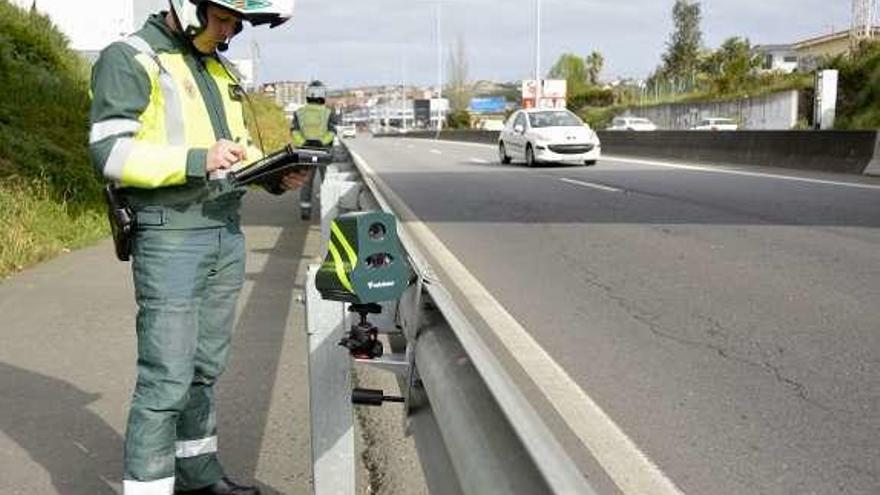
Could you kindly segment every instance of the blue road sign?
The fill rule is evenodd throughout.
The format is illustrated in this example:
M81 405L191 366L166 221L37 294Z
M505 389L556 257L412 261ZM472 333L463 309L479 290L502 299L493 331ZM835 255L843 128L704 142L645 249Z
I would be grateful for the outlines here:
M470 100L469 110L474 113L504 113L506 106L506 101L504 97L475 97Z

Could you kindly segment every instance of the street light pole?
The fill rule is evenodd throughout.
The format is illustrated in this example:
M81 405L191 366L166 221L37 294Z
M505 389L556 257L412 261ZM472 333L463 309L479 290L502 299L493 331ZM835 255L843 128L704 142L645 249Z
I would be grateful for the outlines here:
M403 121L404 123L404 130L408 129L407 118L409 111L412 107L409 101L408 96L408 67L407 58L408 57L404 56L403 63L403 93L404 109L403 107L404 117ZM414 120L413 123L414 126Z
M441 13L441 1L437 0L435 4L435 27L437 47L437 63L438 85L438 106L437 110L438 116L438 120L437 129L439 133L443 126L442 111L440 107L442 98L442 81L443 77L442 70L442 42L441 23L440 19Z
M541 62L541 14L542 0L535 0L535 65L534 70L535 88L535 108L539 107L542 94L542 84L540 72Z

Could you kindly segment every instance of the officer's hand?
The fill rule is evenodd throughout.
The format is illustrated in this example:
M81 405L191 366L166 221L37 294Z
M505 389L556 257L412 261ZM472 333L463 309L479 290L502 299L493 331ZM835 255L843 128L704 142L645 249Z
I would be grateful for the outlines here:
M305 184L309 177L309 171L305 169L303 170L289 172L282 178L281 183L283 190L291 190L300 188Z
M246 152L245 147L229 140L221 139L216 142L208 151L206 162L206 172L210 173L216 170L223 169L228 169L240 161L246 159Z

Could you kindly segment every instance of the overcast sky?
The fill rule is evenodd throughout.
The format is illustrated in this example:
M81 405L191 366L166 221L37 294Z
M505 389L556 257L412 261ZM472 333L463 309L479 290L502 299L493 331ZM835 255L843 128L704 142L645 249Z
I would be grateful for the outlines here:
M256 39L262 57L257 80L320 78L334 87L391 82L430 83L437 81L437 56L434 23L434 3L430 0L298 0L294 21L275 29L247 29L234 43L229 55L239 59L248 56L250 38ZM671 10L675 0L543 0L542 45L542 71L547 71L562 52L585 54L598 49L607 60L603 78L647 76L658 64L672 27ZM471 78L504 81L526 78L534 71L534 0L444 0L441 15L444 50L444 72L449 45L459 35L465 43ZM851 0L702 0L704 42L710 47L717 47L727 36L744 36L758 44L787 43L849 27Z
M431 84L437 82L437 56L434 20L436 0L297 0L294 20L276 29L248 27L233 43L229 53L232 58L249 58L252 38L256 40L261 56L257 81L322 79L335 88L366 84L389 83ZM671 12L674 0L543 0L541 67L544 75L561 53L572 52L583 56L596 49L604 55L606 62L603 79L647 76L659 63L672 27ZM451 42L460 37L464 42L472 80L514 81L532 76L534 69L534 0L440 0L444 69ZM728 36L744 36L759 44L787 43L849 27L851 0L702 0L704 43L715 48ZM90 0L85 4L68 0L37 0L37 4L68 32L77 48L96 49L112 40L124 26L123 18L142 17L145 12L167 4L167 0ZM29 6L32 0L13 0Z

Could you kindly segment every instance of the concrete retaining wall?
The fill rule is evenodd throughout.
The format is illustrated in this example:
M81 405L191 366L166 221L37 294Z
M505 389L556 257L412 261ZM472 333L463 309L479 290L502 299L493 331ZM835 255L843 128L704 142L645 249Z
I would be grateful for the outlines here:
M604 154L709 163L762 166L880 176L880 138L877 131L734 131L726 132L690 131L622 132L599 131ZM440 139L495 144L500 133L495 131L450 130L441 132ZM396 135L392 137L435 138L436 132L414 132L404 136Z
M799 91L791 90L754 98L748 98L722 102L686 103L667 104L657 106L632 108L627 111L631 115L650 119L662 130L685 130L691 128L704 118L713 117L722 117L735 119L743 130L790 130L797 124L799 109Z
M693 131L658 131L654 132L599 132L604 152L609 154L714 163L764 166L858 174L862 174L873 160L877 141L877 131L747 131L725 132Z

